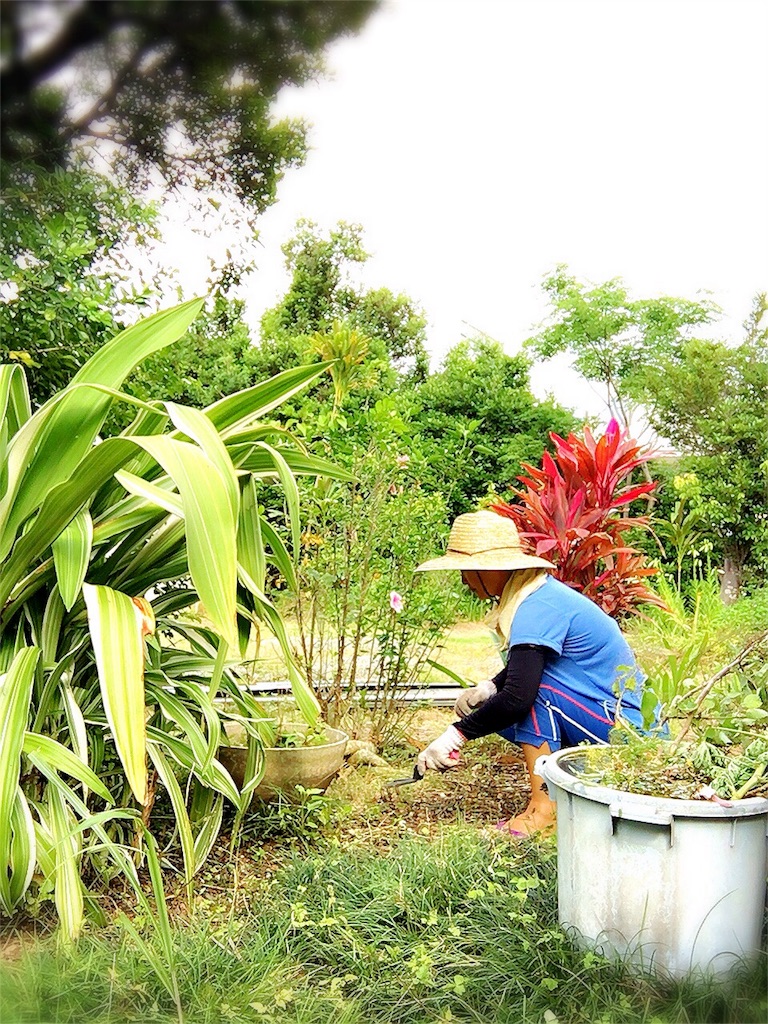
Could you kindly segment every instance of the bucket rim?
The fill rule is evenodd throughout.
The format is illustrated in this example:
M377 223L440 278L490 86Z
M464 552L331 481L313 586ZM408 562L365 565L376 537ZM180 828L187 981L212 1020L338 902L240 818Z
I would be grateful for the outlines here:
M665 797L655 797L584 781L559 763L584 754L585 746L566 747L536 760L535 773L557 788L590 801L621 809L621 816L638 820L648 820L649 813L654 817L665 815L676 817L725 819L768 816L768 799L761 797L749 797L734 801L728 806L702 800L690 800Z

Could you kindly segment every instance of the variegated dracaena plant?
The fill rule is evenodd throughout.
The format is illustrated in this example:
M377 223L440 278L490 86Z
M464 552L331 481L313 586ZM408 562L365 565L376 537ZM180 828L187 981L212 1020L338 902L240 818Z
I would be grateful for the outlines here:
M165 785L175 812L188 887L219 832L225 798L243 811L261 772L260 709L233 673L254 622L266 623L283 646L296 701L309 723L318 717L318 702L295 668L280 617L263 591L269 561L291 582L299 539L297 474L349 477L329 463L308 455L294 437L263 418L318 377L328 364L294 368L201 410L166 402L141 403L118 390L135 364L181 337L201 309L199 299L147 318L105 344L64 389L33 414L23 371L19 365L0 365L0 911L10 916L23 902L34 876L44 894L53 895L65 936L78 935L89 896L83 875L124 873L136 882L131 849L149 816L155 784ZM250 772L241 792L217 758L224 715L214 697L225 691L251 738ZM259 489L265 481L282 487L292 542L288 545L259 511ZM137 416L121 435L101 440L99 435L113 402L133 401ZM201 600L211 627L185 623L176 613ZM188 580L186 587L156 587L160 582Z

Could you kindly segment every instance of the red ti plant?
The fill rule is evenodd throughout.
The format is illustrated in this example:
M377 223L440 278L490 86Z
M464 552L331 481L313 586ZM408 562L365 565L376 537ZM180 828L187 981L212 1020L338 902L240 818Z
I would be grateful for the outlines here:
M523 489L512 489L516 499L513 503L500 502L491 506L494 511L514 520L522 537L535 546L535 553L552 561L557 567L556 577L588 596L610 615L618 618L635 611L640 603L663 604L643 581L658 571L645 564L644 556L625 544L624 535L630 528L647 526L648 516L632 517L626 515L627 506L634 500L655 490L655 482L633 485L627 482L631 472L652 458L652 453L641 453L640 445L612 418L603 436L596 441L586 426L583 439L571 433L566 440L554 433L550 434L555 450L554 456L543 454L541 469L523 463L527 476L518 477Z

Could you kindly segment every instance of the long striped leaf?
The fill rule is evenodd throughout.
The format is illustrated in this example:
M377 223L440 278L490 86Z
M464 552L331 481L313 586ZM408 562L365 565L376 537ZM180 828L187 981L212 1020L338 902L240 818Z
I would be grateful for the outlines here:
M172 343L183 334L202 308L202 300L196 299L150 317L127 329L106 344L78 371L71 384L42 407L23 425L12 440L8 454L8 488L0 504L0 558L7 552L20 525L40 505L53 487L69 478L91 448L113 401L111 397L77 385L94 384L117 388L134 367L148 356Z
M83 592L87 609L89 629L94 650L104 707L119 756L126 773L126 777L137 800L142 805L146 802L147 785L144 682L144 650L140 627L134 604L128 596L109 587L83 584Z
M48 666L56 663L63 619L64 618L65 608L57 584L51 588L47 601L43 619L41 635L41 653L43 664Z
M261 517L259 513L257 483L251 477L243 488L238 526L238 561L258 589L264 592L266 572L266 560L261 527Z
M194 893L192 879L196 869L195 843L183 793L174 773L160 747L152 742L148 742L148 752L160 779L168 792L174 811L176 825L181 843L185 869L184 873L188 904L191 910Z
M234 646L237 641L235 614L236 592L236 524L221 473L196 445L163 437L154 438L110 439L98 446L83 459L75 479L51 492L30 529L20 538L0 575L0 604L7 600L18 580L17 574L43 554L92 493L95 486L118 470L130 457L136 446L144 449L162 466L178 487L184 506L188 567L196 588L217 630Z
M31 416L31 405L26 376L22 368L17 364L0 364L0 421L5 422L8 428L8 439L12 438Z
M50 831L47 805L43 806L38 804L35 809L37 818L34 822L36 853L37 864L52 893L55 878L56 863L55 854L55 844Z
M184 694L199 707L205 721L208 737L208 745L202 769L206 773L221 743L221 721L212 699L218 689L218 684L220 680L216 675L215 667L210 686L211 692L207 693L197 684L181 679L174 680L174 685L177 691ZM224 663L222 650L222 658L218 663L223 670Z
M32 879L37 858L37 848L34 823L26 798L18 786L10 824L12 833L10 852L9 902L11 907L17 906L23 898Z
M62 531L91 498L94 492L131 458L136 451L135 440L111 438L90 450L78 464L77 472L70 480L45 490L45 498L35 519L14 544L11 536L12 553L0 568L0 605L4 604L14 587L32 564L42 557Z
M300 543L299 494L296 482L285 459L279 450L262 442L258 442L259 447L267 451L274 464L275 470L283 489L291 531L291 535L294 558L298 558Z
M299 451L287 446L280 446L279 450L292 473L301 476L321 476L352 483L356 478L353 474L325 459ZM252 473L257 476L269 476L274 474L271 457L248 441L248 443L227 444L234 465L239 469Z
M167 408L173 423L180 430L199 445L213 465L219 470L232 513L232 519L236 522L239 511L240 497L238 483L234 468L224 443L219 433L205 414L196 409L168 402Z
M22 751L29 756L35 755L36 763L44 762L53 771L72 776L96 793L109 803L113 803L112 795L98 776L75 754L52 737L32 732L25 732Z
M10 861L12 840L11 822L17 797L23 742L27 723L34 676L40 653L39 648L31 647L22 650L17 654L4 678L0 678L0 788L0 905L10 915L12 908L12 898L7 869Z
M178 494L170 490L165 486L158 485L132 473L125 471L120 471L114 475L119 483L132 495L142 498L170 514L183 518L184 513L182 500ZM166 478L165 482L169 485L173 483Z
M80 847L78 836L73 834L74 819L58 790L49 786L47 793L50 812L49 824L55 845L55 874L54 897L61 928L66 939L73 941L77 938L82 928L84 912L83 887L80 877L79 855Z
M328 362L292 368L252 387L226 397L206 408L205 413L219 432L226 436L231 428L244 428L247 423L265 415L306 387L321 375L332 363Z
M88 765L88 753L87 728L83 714L68 679L64 678L61 689L71 744L74 753L84 765Z
M267 520L263 519L261 523L262 534L271 551L271 559L286 581L291 590L295 590L297 585L294 562L277 531Z
M176 696L160 687L148 686L148 699L157 703L166 717L177 725L183 732L192 752L195 766L200 771L204 771L208 750L208 746L206 738L198 723L183 701L179 700Z
M0 364L0 499L5 494L8 484L7 463L9 442L31 415L31 406L25 373L20 366L11 364Z
M236 807L240 801L239 792L230 774L218 760L214 759L208 772L204 778L201 774L192 749L189 744L152 726L147 726L147 736L164 748L186 769L195 773L205 784L226 796Z
M111 839L101 823L106 820L119 819L141 822L140 815L136 810L123 808L92 814L87 806L74 790L62 780L57 771L51 768L47 761L30 752L29 760L48 780L50 786L56 789L61 797L80 817L80 821L72 830L72 834L78 834L88 829L92 829L99 839L104 850L118 866L122 873L132 885L143 907L150 910L134 865L130 855L120 844ZM38 814L42 819L45 813L38 806ZM41 835L38 831L38 842Z
M223 797L219 794L215 794L210 811L202 818L202 823L195 837L194 844L195 872L199 869L205 862L220 832L223 818L223 808L224 804Z
M280 446L279 450L292 473L296 475L322 476L352 483L356 479L354 475L324 459L295 450L286 446ZM249 472L258 477L268 477L276 475L273 461L269 453L250 444L232 445L229 449L233 462L238 469Z
M93 536L93 524L89 511L83 508L53 542L52 549L55 568L61 596L67 611L71 609L80 593L87 570L92 548Z
M227 494L227 486L220 472L196 445L167 438L141 438L142 445L163 467L176 484L183 500L189 571L194 584L212 622L219 633L233 647L237 645L236 612L236 539L237 519Z

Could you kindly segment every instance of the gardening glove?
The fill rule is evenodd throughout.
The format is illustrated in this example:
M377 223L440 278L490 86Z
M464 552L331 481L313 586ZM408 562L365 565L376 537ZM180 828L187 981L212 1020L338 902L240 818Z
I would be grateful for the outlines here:
M491 697L495 696L498 692L495 683L491 680L485 680L474 686L463 690L455 702L454 711L458 717L463 718L470 714L477 708L483 704Z
M449 726L447 730L418 755L417 762L417 767L420 774L424 775L428 769L443 770L454 766L459 758L459 751L466 738L453 726Z

